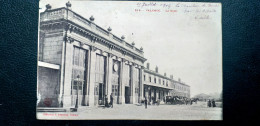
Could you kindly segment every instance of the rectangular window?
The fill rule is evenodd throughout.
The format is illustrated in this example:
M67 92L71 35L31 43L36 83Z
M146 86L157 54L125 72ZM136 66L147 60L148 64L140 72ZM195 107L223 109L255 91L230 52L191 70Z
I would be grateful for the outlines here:
M145 76L146 77L144 74L144 81L146 80Z
M138 68L134 67L133 70L134 71L133 76L135 77L133 77L135 88L135 93L138 94L137 97L139 94L139 90L138 92L140 84L140 83L139 79L140 81L139 77L140 79L140 73L139 75L140 70Z
M118 96L118 85L112 85L112 94L114 94L114 96Z
M154 78L154 83L156 83L156 78Z
M96 57L95 73L95 80L96 84L103 83L104 83L105 79L105 70L106 66L105 61L106 63L106 57L105 57L101 55L97 54Z
M86 81L85 82L86 67L87 61L86 59L87 55L87 51L83 49L76 47L74 47L73 54L73 59L72 76L72 91L71 93L75 95L76 93L77 95L77 89L80 96L81 95L83 94L83 87Z
M123 70L123 81L124 85L129 87L131 82L130 73L131 73L130 70L130 66L129 65L125 65L124 69Z
M151 82L151 77L149 77L149 82Z

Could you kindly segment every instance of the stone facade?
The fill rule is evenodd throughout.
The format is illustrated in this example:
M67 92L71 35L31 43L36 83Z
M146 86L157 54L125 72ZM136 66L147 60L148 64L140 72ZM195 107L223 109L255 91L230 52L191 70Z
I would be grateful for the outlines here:
M59 8L57 9L47 10L40 14L40 30L39 53L39 61L43 65L38 65L38 96L40 95L42 99L38 105L40 107L56 107L71 108L77 104L80 106L93 106L105 104L105 97L107 97L110 102L110 94L112 94L114 98L114 103L121 104L129 103L130 104L139 103L142 98L142 81L141 77L143 70L143 64L146 60L143 56L143 50L135 47L135 46L124 41L124 37L119 38L108 31L103 29L95 24L95 23L84 18L67 8ZM50 96L47 103L45 97L49 97L43 91L52 87L56 85L55 89L56 93ZM54 69L49 66L58 66L59 69ZM49 81L51 78L55 78L53 82ZM49 105L49 103L55 103L55 105ZM45 73L50 70L51 74Z
M105 30L94 23L94 19L92 16L89 20L79 15L68 8L48 9L40 14L40 34L38 54L38 74L37 93L40 100L37 107L47 107L74 108L76 105L81 106L91 106L104 105L106 96L110 102L110 94L113 94L115 104L131 104L140 103L142 99L147 96L157 96L161 101L164 96L169 95L174 88L175 81L159 74L144 68L143 64L146 60L144 57L142 47L139 49L125 41L123 35L121 38L111 33L111 28ZM149 75L153 78L158 77L160 81L161 85L147 81Z

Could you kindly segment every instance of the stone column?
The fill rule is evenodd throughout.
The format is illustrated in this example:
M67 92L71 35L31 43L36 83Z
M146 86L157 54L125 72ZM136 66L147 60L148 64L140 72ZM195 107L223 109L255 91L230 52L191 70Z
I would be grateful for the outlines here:
M135 82L134 84L135 79L133 75L135 74L135 68L133 67L135 67L133 63L130 67L131 73L131 77L130 75L131 79L131 93L130 102L131 104L135 104Z
M160 100L159 95L159 89L157 89L156 92L156 102L159 98Z
M119 79L119 104L122 104L122 99L123 93L122 95L123 92L122 91L124 87L123 82L123 66L124 62L123 64L123 59L121 59L120 66L119 72L120 70Z
M107 67L106 71L107 79L107 95L109 103L110 101L110 96L112 92L112 69L113 71L112 67L113 69L113 63L112 54L108 54L107 59ZM115 98L114 99L115 101Z
M92 46L91 48L90 55L90 76L89 80L90 78L89 82L90 80L89 87L89 106L94 106L94 99L95 101L94 97L94 93L95 81L95 71L96 55L96 48Z
M64 63L65 61L64 80L64 92L63 101L63 105L65 108L70 107L75 107L73 106L72 105L72 100L71 102L72 97L71 90L71 82L72 84L71 80L72 74L73 56L73 44L68 42L66 42L66 52L65 59Z
M140 79L139 84L140 82L139 91L139 97L140 95L139 99L139 103L141 103L141 100L144 99L143 94L144 90L143 86L144 88L143 83L143 67L141 67L141 69L139 71L139 81Z
M125 82L124 84L125 80L125 77L124 79L125 76L123 75L125 75L124 71L125 73L125 69L123 68L127 67L125 65L125 59L122 59L120 73L121 71L120 75L120 79L121 89L120 93L121 91L121 96L120 94L121 98L121 103L124 104L125 104Z
M64 67L65 65L64 64L65 60L64 62L65 58L64 59L65 55L65 52L66 48L65 50L66 45L65 47L66 42L64 41L63 40L62 49L62 55L60 69L60 79L59 84L60 82L60 87L59 102L59 106L62 107L63 107L63 91L64 77ZM38 87L37 90L38 91ZM38 96L38 92L37 93Z
M88 55L87 60L87 64L88 62L87 67L86 71L87 70L86 72L88 73L86 74L87 82L86 81L87 85L86 83L87 87L86 85L86 91L85 102L88 107L89 105L89 92L90 78L90 74L91 70L90 72L91 66L91 50L88 50L88 52L87 57Z
M145 97L146 97L148 101L149 99L149 91L147 85L146 87L144 86L143 85L145 93Z

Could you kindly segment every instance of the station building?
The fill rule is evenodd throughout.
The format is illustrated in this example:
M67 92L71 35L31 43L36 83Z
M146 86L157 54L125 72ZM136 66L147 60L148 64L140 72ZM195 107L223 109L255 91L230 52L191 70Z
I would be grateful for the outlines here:
M81 16L70 9L71 5L68 1L65 7L53 9L52 10L50 4L46 5L46 10L40 14L39 46L38 50L37 89L37 109L42 108L62 108L66 109L75 107L76 106L93 106L104 105L106 96L110 102L110 94L113 95L115 104L131 104L140 103L144 97L148 97L150 101L152 97L162 100L166 95L183 95L189 97L189 86L167 77L158 73L158 66L155 71L154 71L144 67L144 63L147 59L144 56L143 47L139 48L135 47L135 43L127 43L124 36L118 37L112 33L112 28L103 29L103 28L94 23L95 18L92 16L88 19Z
M78 104L78 106L95 106L104 104L106 95L108 97L108 101L110 101L110 94L112 93L114 97L114 103L119 104L132 104L140 102L142 98L143 84L142 77L144 69L143 65L146 60L143 55L143 49L136 48L134 43L130 44L124 40L125 36L119 37L113 34L110 27L106 30L95 24L93 15L89 19L87 19L74 12L70 8L72 4L66 3L67 7L52 9L50 5L46 5L46 11L40 13L40 29L39 37L37 89L38 100L38 107L53 107L70 108Z

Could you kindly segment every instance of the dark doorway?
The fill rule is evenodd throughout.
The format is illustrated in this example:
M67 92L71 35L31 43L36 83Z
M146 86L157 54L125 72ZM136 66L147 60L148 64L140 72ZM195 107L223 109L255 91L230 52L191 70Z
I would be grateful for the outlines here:
M106 89L105 81L106 82L105 78L106 76L105 72L106 68L106 58L104 56L100 55L97 54L96 57L95 75L95 90L94 94L95 94L94 100L95 98L94 103L96 105L104 105Z
M148 95L149 99L149 102L151 102L151 88L149 91L149 97Z
M156 100L156 88L154 91L154 100Z
M162 100L161 95L161 91L159 89L159 95L158 93L159 96L158 97L160 101Z
M105 92L104 88L105 90L104 85L105 84L101 83L99 85L99 94L98 98L100 102L99 101L99 105L104 105L104 98Z
M128 104L130 103L130 87L127 87L126 85L125 90L125 103Z

